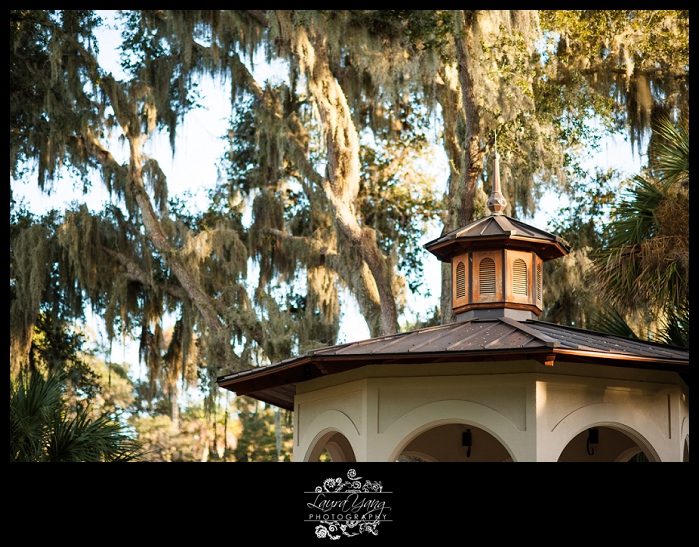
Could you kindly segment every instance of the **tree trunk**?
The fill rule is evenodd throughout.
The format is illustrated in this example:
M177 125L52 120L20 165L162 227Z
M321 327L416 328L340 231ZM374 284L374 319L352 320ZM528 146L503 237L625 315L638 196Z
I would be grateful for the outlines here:
M472 67L475 36L472 27L472 14L459 10L456 14L456 29L454 41L459 79L460 96L447 81L441 88L439 96L444 118L444 135L445 149L450 160L450 172L448 188L447 207L442 235L466 225L474 220L475 198L478 180L483 170L485 149L481 144L480 114L475 91ZM441 320L443 324L455 321L455 316L452 309L452 273L450 264L442 264ZM459 135L463 135L463 143L459 141Z
M465 226L473 220L474 200L478 179L484 168L483 160L486 149L481 144L480 111L477 103L475 87L472 72L474 45L475 38L472 29L471 23L472 13L467 16L463 10L458 13L457 20L457 29L463 31L455 33L455 42L462 103L465 117L464 152L463 170L454 197L457 213L457 227Z
M456 197L459 185L463 178L464 168L464 150L457 135L463 132L464 116L459 82L450 82L446 73L442 72L443 81L438 88L438 99L442 107L444 147L448 157L450 170L447 186L446 210L442 214L443 227L441 235L443 236L459 227L458 222L458 205ZM454 322L455 318L452 307L452 274L451 265L447 263L441 263L441 288L440 307L441 323L446 324Z

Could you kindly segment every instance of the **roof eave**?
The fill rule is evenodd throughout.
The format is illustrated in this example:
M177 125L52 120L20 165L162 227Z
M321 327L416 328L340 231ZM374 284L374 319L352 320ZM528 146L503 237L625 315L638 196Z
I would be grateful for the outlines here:
M651 358L608 352L578 350L562 347L557 341L532 349L521 348L502 350L492 350L461 352L442 352L407 354L327 355L308 355L281 363L219 377L218 386L234 392L238 395L250 395L280 407L290 409L289 399L278 397L275 403L271 394L276 390L285 386L294 391L296 383L372 365L443 363L510 361L515 360L533 360L548 366L554 366L556 359L563 358L568 361L597 365L663 370L685 374L689 374L689 362L680 360Z
M449 262L453 256L474 249L494 246L496 244L505 248L514 246L527 248L536 251L542 259L546 261L565 256L571 251L569 247L556 240L545 241L534 238L508 235L495 235L497 236L464 237L433 243L425 245L425 248L443 262Z

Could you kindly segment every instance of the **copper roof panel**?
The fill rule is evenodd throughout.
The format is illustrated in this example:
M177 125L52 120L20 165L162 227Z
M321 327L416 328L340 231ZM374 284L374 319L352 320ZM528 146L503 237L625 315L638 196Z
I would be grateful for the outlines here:
M593 331L589 331L572 327L566 327L538 321L527 322L538 330L560 340L563 345L580 349L585 349L593 351L618 353L666 359L688 359L688 350L644 341L630 339Z
M506 318L486 320L482 319L455 323L317 349L305 356L289 359L269 367L276 367L292 363L300 359L382 355L415 355L437 353L461 354L486 350L510 350L523 348L530 349L552 347L605 354L613 353L645 358L688 360L688 350L649 342L634 340L608 334L557 325L536 320L518 321ZM255 368L235 375L255 374Z
M381 355L413 354L452 352L457 353L490 349L504 349L533 348L550 346L553 339L530 329L525 330L521 322L494 319L492 320L474 320L376 338L317 350L312 353L315 357ZM575 342L568 345L577 348L579 343Z

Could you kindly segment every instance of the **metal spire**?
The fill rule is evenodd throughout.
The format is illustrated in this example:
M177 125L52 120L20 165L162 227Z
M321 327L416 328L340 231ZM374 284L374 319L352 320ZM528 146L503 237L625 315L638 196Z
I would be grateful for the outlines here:
M500 215L504 214L504 211L507 205L507 201L502 194L500 190L499 156L497 152L497 137L495 137L494 169L494 176L492 188L492 192L487 202L487 205L492 214Z

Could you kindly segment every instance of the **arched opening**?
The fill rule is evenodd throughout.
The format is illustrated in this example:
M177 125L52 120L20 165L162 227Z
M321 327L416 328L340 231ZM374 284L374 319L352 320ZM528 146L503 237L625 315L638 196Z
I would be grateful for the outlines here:
M511 456L503 444L495 437L483 429L466 424L456 423L450 423L431 428L414 437L404 448L396 461L455 462L493 462L512 461Z
M307 461L312 462L357 462L356 457L350 442L343 434L335 431L332 431L322 435L311 449Z
M685 439L684 443L683 452L683 462L689 462L689 437L688 435Z
M645 451L641 439L634 439L631 433L610 426L593 426L578 433L566 446L559 457L558 462L642 462L655 461L649 451Z

